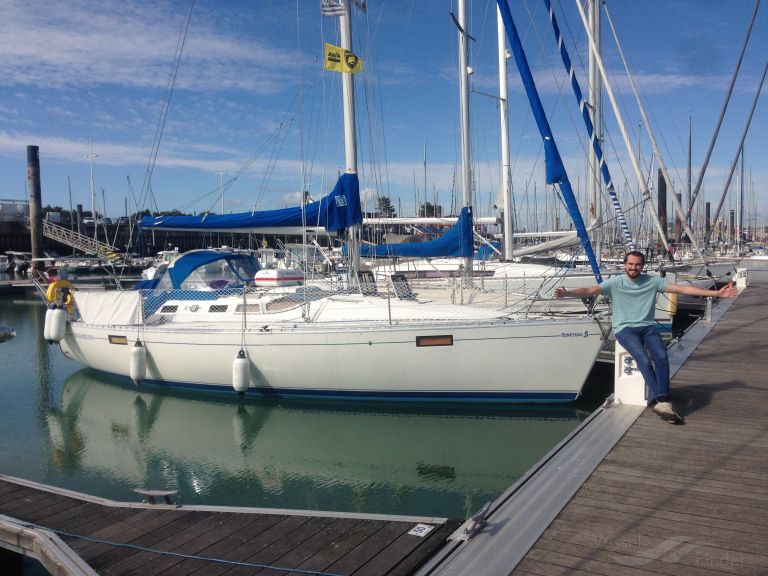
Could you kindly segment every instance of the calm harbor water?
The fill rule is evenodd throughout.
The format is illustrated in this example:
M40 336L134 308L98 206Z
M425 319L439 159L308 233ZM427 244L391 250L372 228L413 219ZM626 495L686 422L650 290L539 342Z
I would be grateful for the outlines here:
M42 340L45 307L35 295L0 297L0 324L16 328L17 337L0 345L2 400L0 407L0 473L118 500L137 501L133 488L176 489L183 504L231 505L440 516L463 519L500 494L584 419L601 400L600 392L577 405L479 407L345 404L297 401L224 398L165 390L135 388L129 380L100 374L72 362Z

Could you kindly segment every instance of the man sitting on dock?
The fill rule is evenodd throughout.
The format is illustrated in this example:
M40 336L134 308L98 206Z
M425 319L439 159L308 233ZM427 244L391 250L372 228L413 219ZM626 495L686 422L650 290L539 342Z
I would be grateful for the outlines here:
M674 424L684 424L683 420L676 412L670 401L669 392L669 364L666 347L654 325L654 316L657 292L662 292L703 297L731 298L737 295L736 287L730 283L718 290L712 290L674 284L663 278L642 273L646 258L640 251L631 251L624 256L624 274L611 277L598 285L568 290L562 286L554 291L555 298L572 297L588 297L603 294L610 298L612 307L612 326L617 340L635 360L649 391L649 405L665 421Z

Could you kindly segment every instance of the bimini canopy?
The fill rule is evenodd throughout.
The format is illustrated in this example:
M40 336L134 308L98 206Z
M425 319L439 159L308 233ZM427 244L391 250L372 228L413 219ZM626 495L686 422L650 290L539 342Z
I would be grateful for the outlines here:
M140 222L139 227L156 230L214 231L225 232L299 233L303 230L309 230L335 232L362 222L362 214L359 195L359 183L357 174L346 173L339 178L333 191L318 202L313 202L301 207L218 215L176 216L145 216Z
M472 257L474 252L473 243L473 224L471 208L463 207L457 221L444 235L431 241L412 243L365 245L361 246L361 256L371 258L414 257L418 258L441 257Z

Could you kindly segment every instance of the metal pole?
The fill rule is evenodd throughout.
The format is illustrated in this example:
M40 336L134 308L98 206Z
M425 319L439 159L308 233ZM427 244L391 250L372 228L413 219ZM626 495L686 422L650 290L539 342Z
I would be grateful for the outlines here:
M343 115L346 173L357 173L356 136L355 101L354 81L353 74L349 72L342 72ZM358 235L359 225L350 226L348 233L349 243L350 277L356 280L360 265L359 260L360 256ZM348 51L352 51L352 40L350 20L351 16L351 0L342 0L344 10L339 18L340 32L342 48Z
M498 61L499 75L499 82L501 142L501 163L502 167L501 182L501 189L503 196L504 219L503 224L504 248L504 259L510 261L513 257L513 234L514 230L513 219L513 205L512 201L509 144L507 60L509 56L506 47L506 33L500 10L497 6Z
M588 189L589 193L589 199L590 221L588 225L598 265L601 263L602 244L602 229L600 224L602 217L602 204L600 184L599 163L594 147L589 146L588 151L589 173ZM591 115L595 139L601 143L602 137L602 118L601 114L602 96L602 89L600 71L596 61L595 52L590 50L588 62L589 88L589 98L592 106ZM598 54L601 49L600 8L597 0L588 0L588 7L589 24Z
M465 0L459 0L458 5L458 23L460 27L458 32L459 50L459 75L460 97L460 123L462 170L461 180L463 205L468 207L472 206L470 122L469 116L468 45L466 5ZM464 259L466 277L471 278L472 274L473 260L471 256Z

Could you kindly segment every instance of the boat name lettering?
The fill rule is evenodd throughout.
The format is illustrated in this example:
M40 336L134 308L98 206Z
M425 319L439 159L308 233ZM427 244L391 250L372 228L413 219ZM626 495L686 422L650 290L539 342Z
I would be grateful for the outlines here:
M96 340L96 337L92 335L88 334L84 334L74 333L74 337L77 339L86 340Z
M586 330L583 332L563 332L561 333L561 337L581 337L586 338L589 336L589 332L590 331Z

